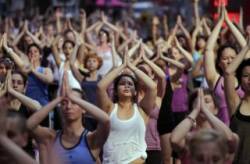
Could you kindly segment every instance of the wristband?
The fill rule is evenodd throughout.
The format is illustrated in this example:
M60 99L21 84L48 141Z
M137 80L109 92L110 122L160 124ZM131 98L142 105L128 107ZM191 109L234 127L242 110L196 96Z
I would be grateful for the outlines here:
M195 128L197 125L197 123L195 119L188 115L186 118L190 120L191 120L192 124L192 128Z

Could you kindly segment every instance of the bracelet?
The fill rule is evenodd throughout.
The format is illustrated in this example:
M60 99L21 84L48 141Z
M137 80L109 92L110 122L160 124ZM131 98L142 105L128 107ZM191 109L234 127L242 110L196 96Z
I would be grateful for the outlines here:
M188 115L186 118L190 120L191 120L192 124L192 128L195 128L197 125L197 123L195 119Z

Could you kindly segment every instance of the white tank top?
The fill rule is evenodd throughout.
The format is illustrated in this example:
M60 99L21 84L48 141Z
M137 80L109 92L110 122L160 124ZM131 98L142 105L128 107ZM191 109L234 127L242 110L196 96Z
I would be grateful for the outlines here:
M140 113L136 104L133 105L133 107L134 113L132 117L127 120L120 120L117 116L118 105L116 103L113 110L110 115L111 127L110 133L108 138L103 148L103 164L127 164L139 158L141 158L146 159L147 155L146 153L146 149L145 134L146 130L144 121Z

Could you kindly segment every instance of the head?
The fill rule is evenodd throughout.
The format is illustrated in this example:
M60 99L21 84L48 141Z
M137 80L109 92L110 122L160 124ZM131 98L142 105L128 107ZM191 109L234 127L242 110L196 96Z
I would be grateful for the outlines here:
M167 65L165 61L161 59L159 59L155 61L155 64L165 72L167 68Z
M19 146L21 147L25 147L27 145L28 135L27 129L26 126L26 119L23 115L16 111L12 109L9 109L7 114L6 127L7 134L8 138L9 138L15 143Z
M226 162L227 158L228 150L228 146L227 141L224 135L214 130L210 129L205 129L207 130L202 130L197 132L189 139L188 140L188 146L190 155L191 163L194 164L223 164Z
M102 58L98 56L95 54L89 54L85 57L84 61L84 65L89 71L93 71L97 70L101 67L103 63Z
M9 58L3 58L5 57L1 58L0 59L0 78L2 82L2 79L6 79L5 78L7 74L7 72L8 70L13 68L14 64Z
M114 89L113 98L115 103L116 103L122 99L126 98L130 98L132 102L137 102L137 82L135 78L132 75L128 74L121 74L121 75L117 77L114 81Z
M32 39L29 35L24 35L23 39L25 44L28 45L33 44L34 43Z
M178 61L182 59L183 58L181 53L177 48L173 46L170 50L170 54L171 58L178 60Z
M49 23L50 24L46 24L45 29L47 35L49 36L53 36L55 32L53 24Z
M218 71L222 76L223 74L223 72L236 56L237 55L237 51L235 47L231 45L224 45L222 46L218 49L216 61L216 67Z
M216 106L216 102L211 91L208 89L203 89L204 97L204 101L209 110L209 111L215 115L219 114L218 113L218 110ZM198 92L196 91L190 95L189 98L189 111L192 111L193 110L195 105L198 100ZM198 117L199 120L205 120L203 113L200 113Z
M12 85L13 89L17 91L17 92L24 93L25 91L26 84L27 80L27 76L26 78L20 71L16 70L13 72L12 73Z
M250 93L250 60L248 57L248 59L243 61L240 65L236 71L236 76L242 88L245 92L246 93Z
M75 41L75 36L72 30L66 30L64 33L65 40L69 40L73 42Z
M62 47L63 47L63 51L65 55L66 59L69 59L72 53L73 53L74 47L75 45L73 41L69 40L65 40Z
M33 43L29 45L27 50L27 54L30 61L32 60L39 61L40 61L41 57L41 50L39 46L37 44Z
M205 48L206 44L206 37L205 36L199 35L197 38L196 46L196 50L201 50Z
M99 39L101 43L106 43L110 41L108 40L110 40L108 31L104 29L101 29L98 35L99 37Z
M65 123L69 123L77 121L81 121L85 112L79 105L73 102L69 99L66 99L62 101L61 106L62 111L61 109L62 118L64 122ZM72 89L72 93L73 95L83 99L85 99L85 97L82 91L78 89Z

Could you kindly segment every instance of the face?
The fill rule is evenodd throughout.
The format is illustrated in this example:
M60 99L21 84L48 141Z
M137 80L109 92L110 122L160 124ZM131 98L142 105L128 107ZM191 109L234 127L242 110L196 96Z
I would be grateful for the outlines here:
M72 54L73 50L73 45L69 42L68 42L64 45L63 50L65 55L67 59L69 59L71 54Z
M244 90L244 91L249 93L250 91L250 66L246 66L242 71L241 81L241 85Z
M28 56L30 61L40 61L40 53L38 48L34 46L30 47L30 49L28 51Z
M172 47L171 50L171 55L174 59L179 60L182 58L182 57L178 49L174 47Z
M198 144L200 145L197 144L196 150L193 150L191 159L191 163L194 164L224 164L225 162L224 155L219 149L219 148L217 144L212 142L207 142L203 143Z
M105 32L101 31L100 30L99 36L100 42L103 42L101 43L106 42L107 42L108 38L107 34Z
M28 45L32 44L33 42L32 38L30 36L26 35L24 38L25 43Z
M70 100L68 99L66 99L62 101L62 114L63 118L65 121L66 122L70 122L75 121L82 118L82 113L83 115L84 110L82 110L80 106L74 103ZM71 91L73 92L72 94L78 97L81 97L80 93L79 93L75 91Z
M20 147L24 147L28 144L27 143L28 134L24 132L22 133L18 128L18 123L17 119L13 118L8 118L7 121L6 126L7 134L8 138L9 138L16 144Z
M46 27L46 31L47 35L51 36L54 35L54 29L52 25L47 25Z
M129 77L127 76L123 76L118 83L118 96L119 98L124 97L128 97L132 98L136 94L134 81Z
M88 58L87 62L86 63L86 68L90 71L94 71L98 69L99 63L97 59L93 57L91 58L92 57Z
M203 38L199 38L197 42L198 48L201 49L205 47L206 46L206 42Z
M234 49L230 48L225 48L222 53L219 63L219 66L222 70L226 70L227 66L231 63L236 56L236 53Z
M0 77L5 77L7 73L7 69L5 65L2 63L0 65Z
M21 93L23 93L25 89L24 80L20 74L14 73L16 74L12 74L12 83L13 89Z

